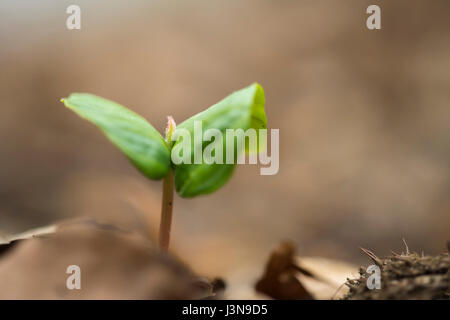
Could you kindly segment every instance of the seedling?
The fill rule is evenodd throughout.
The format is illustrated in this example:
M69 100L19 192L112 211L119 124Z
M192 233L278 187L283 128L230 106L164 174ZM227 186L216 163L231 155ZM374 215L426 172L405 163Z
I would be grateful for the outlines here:
M123 152L135 167L149 179L158 180L163 179L162 205L159 242L162 250L168 249L172 216L174 185L176 191L181 197L190 198L214 192L224 185L230 179L236 164L236 160L232 163L213 163L189 161L179 163L173 162L172 152L178 143L183 143L183 137L176 134L182 129L193 137L196 124L200 123L204 129L213 129L225 135L227 129L242 130L254 129L258 131L267 128L267 121L264 109L264 93L262 87L255 83L248 87L235 92L206 110L197 114L183 122L177 127L172 117L168 116L168 122L165 134L165 138L142 117L119 104L91 94L81 93L73 93L67 98L61 100L66 106L83 118L93 123L105 134L107 138ZM183 158L194 160L195 150L204 151L208 144L202 139L199 143L192 139L191 147L187 151L183 149ZM247 142L243 145L233 144L234 161L243 150L250 151ZM225 138L219 142L222 149L228 147ZM259 143L255 151L259 152Z

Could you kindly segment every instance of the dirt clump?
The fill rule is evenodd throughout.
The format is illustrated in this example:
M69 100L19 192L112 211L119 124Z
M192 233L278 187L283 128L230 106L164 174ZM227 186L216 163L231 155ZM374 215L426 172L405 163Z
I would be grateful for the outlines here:
M410 253L407 247L407 252L400 254L394 254L383 259L376 256L368 250L362 249L380 269L381 288L370 290L367 285L370 276L374 275L375 272L369 273L367 268L361 267L359 272L360 276L358 279L348 279L346 284L350 289L344 299L366 300L379 299L402 299L434 300L441 299L450 300L450 256L448 252L435 256L426 256L422 254Z

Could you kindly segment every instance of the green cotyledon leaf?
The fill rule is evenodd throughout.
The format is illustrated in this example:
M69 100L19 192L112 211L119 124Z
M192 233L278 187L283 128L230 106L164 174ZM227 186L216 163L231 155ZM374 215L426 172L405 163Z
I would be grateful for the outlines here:
M191 138L191 164L187 163L173 164L175 179L175 187L178 194L182 197L189 198L204 194L212 193L224 185L231 176L235 167L237 157L245 148L249 151L258 152L258 150L264 147L259 141L256 150L249 150L247 140L245 145L238 150L237 142L234 145L234 160L233 164L227 164L225 160L226 148L226 129L241 129L244 131L251 128L255 129L258 134L260 129L267 129L267 121L264 108L265 101L263 88L259 84L255 83L245 88L235 92L213 106L181 123L176 130L185 129L189 132L191 137L194 137L194 124L196 120L201 122L203 134L209 129L216 129L220 131L223 137L221 143L223 150L223 164L215 163L208 164L203 161L199 164L194 164L195 139ZM178 137L175 142L172 150L174 151L179 143L182 143L183 137ZM210 142L205 143L203 140L200 147L203 152Z
M170 166L170 151L160 133L153 127L142 117L132 111L117 103L91 94L81 93L72 93L69 97L61 100L67 107L75 112L81 117L91 122L101 129L110 141L119 148L138 169L150 179L160 179L168 174Z

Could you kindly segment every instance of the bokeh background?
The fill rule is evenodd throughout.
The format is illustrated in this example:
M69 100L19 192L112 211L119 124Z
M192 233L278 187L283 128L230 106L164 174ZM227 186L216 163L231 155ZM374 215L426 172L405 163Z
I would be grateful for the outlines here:
M233 276L248 267L262 265L271 249L284 239L292 239L297 244L298 254L335 258L356 263L366 260L358 248L365 247L382 256L403 249L402 237L412 250L434 254L444 251L450 228L450 2L445 0L383 1L283 0L171 1L45 1L1 0L0 8L0 233L10 234L76 217L91 217L116 224L122 228L155 233L159 224L161 183L143 178L96 128L64 108L58 100L72 92L90 92L119 102L141 114L162 132L168 114L179 122L215 103L233 91L257 81L265 87L268 127L280 129L280 170L276 176L260 176L258 166L239 166L230 182L215 194L188 200L176 197L172 236L174 252L200 274ZM370 31L365 27L366 7L378 3L382 9L382 30ZM71 3L81 6L81 31L66 30L66 9Z

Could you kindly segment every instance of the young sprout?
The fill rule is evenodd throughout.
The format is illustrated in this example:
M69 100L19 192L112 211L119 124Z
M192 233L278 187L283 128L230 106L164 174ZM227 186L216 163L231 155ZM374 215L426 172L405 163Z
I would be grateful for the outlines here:
M255 83L234 93L202 112L197 114L176 126L175 121L169 115L164 139L157 130L142 117L119 104L91 94L83 93L73 93L67 98L61 100L66 106L80 116L96 125L116 147L120 149L137 169L149 179L158 180L163 180L162 206L159 241L160 249L168 250L172 216L173 198L174 188L181 197L190 198L214 192L224 185L230 179L236 164L236 160L232 163L203 161L199 163L195 160L196 150L204 151L209 145L202 140L190 139L190 147L187 151L183 148L183 158L190 161L173 161L172 150L181 149L176 146L183 143L184 136L178 133L182 131L187 132L190 137L194 137L194 129L199 122L204 130L213 129L225 136L227 129L258 130L267 128L267 121L264 108L264 93L262 87ZM247 144L238 146L233 144L234 161L242 151L247 150ZM227 145L225 138L219 142L224 151Z

